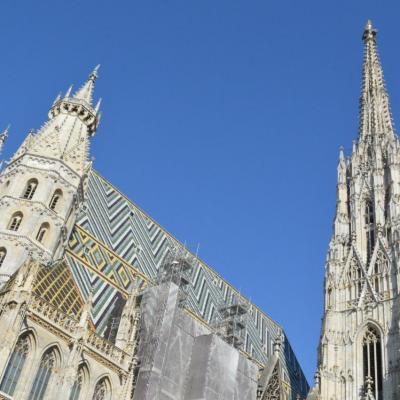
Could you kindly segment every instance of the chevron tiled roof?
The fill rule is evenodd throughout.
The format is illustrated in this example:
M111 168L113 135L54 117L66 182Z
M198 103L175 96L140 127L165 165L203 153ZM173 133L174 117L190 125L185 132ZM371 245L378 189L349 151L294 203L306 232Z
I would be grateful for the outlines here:
M67 256L70 266L79 285L82 295L86 298L92 285L94 289L94 307L92 311L94 322L98 331L103 334L110 333L110 322L120 311L132 283L136 278L150 281L154 279L165 258L172 249L185 247L180 242L158 224L148 215L96 172L92 171L90 175L86 203L79 216L71 238ZM235 298L241 297L238 291L227 282L212 268L196 256L196 264L191 276L191 282L187 304L189 310L210 325L216 316L221 305L228 304ZM283 330L277 323L252 303L246 318L243 350L260 363L265 365L272 354L273 341ZM298 393L307 394L308 385L300 366L285 335L281 358L285 380Z

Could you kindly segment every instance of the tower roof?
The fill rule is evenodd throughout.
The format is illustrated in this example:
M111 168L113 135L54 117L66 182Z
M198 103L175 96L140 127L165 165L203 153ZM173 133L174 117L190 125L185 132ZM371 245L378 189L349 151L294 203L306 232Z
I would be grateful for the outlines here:
M92 104L93 98L94 83L97 78L97 73L99 66L97 66L89 76L87 80L75 94L71 96L71 87L64 97L57 96L49 112L49 119L40 129L37 134L28 136L13 158L15 159L27 152L33 154L56 159L60 159L80 175L84 173L90 164L89 159L89 138L94 135L100 120L99 102L95 108Z
M366 25L362 37L364 44L364 58L362 80L362 91L360 101L360 138L373 137L377 138L385 136L393 136L394 132L389 104L389 99L386 91L382 68L378 54L376 37L377 35L377 30L373 28L372 22L369 20Z
M88 105L92 106L94 84L98 76L98 70L100 66L98 64L90 74L87 80L75 94L72 98L85 101Z

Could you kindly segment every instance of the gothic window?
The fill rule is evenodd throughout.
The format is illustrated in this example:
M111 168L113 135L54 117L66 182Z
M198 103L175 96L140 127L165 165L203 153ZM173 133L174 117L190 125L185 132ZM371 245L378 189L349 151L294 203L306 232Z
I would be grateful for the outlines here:
M30 179L27 184L24 191L22 196L24 199L31 200L37 188L38 184L38 183L37 179Z
M365 204L365 224L367 240L367 260L369 260L372 255L375 243L375 217L373 204L371 200L367 200Z
M331 308L333 303L333 298L332 289L333 288L329 287L327 293L327 304L328 308Z
M93 395L92 400L109 400L110 398L109 394L110 394L109 386L110 386L108 381L105 377L96 384Z
M385 216L385 220L387 220L388 219L390 203L390 190L391 190L390 186L386 188L385 193L385 208L384 212Z
M49 208L53 210L56 210L57 205L59 204L62 197L62 191L59 189L57 189L54 193L49 204Z
M9 223L8 228L9 230L16 231L18 230L22 221L23 215L21 212L18 212L14 213Z
M56 357L54 349L50 349L43 355L40 364L39 368L37 372L30 392L29 399L32 400L43 400L44 396L55 367L56 363Z
M5 393L11 396L13 395L18 382L29 352L30 347L29 344L29 339L28 335L24 335L19 338L12 353L6 368L4 376L0 385L0 390Z
M84 382L85 376L85 366L81 365L78 370L78 372L76 378L72 387L70 395L69 400L79 400Z
M0 267L1 267L3 263L6 256L7 252L5 248L0 248Z
M350 299L357 299L360 297L364 280L361 268L359 264L355 258L353 258L349 269L348 276L350 288Z
M382 362L381 339L379 333L375 328L368 326L362 340L363 354L363 378L364 385L367 380L371 381L372 390L375 400L382 400Z
M43 243L43 241L46 235L49 230L49 224L47 223L43 223L40 227L40 228L37 234L36 239L38 242Z

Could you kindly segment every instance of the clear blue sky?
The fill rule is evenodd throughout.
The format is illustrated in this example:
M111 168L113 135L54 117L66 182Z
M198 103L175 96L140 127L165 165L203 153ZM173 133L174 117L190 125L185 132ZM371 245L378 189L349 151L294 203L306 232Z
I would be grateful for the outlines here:
M339 146L343 144L348 152L357 133L358 103L360 88L362 53L361 33L367 19L371 18L379 30L379 45L395 119L400 119L399 27L400 5L398 1L345 0L325 1L210 0L74 1L28 1L2 0L0 6L0 126L12 125L5 156L9 156L31 128L38 128L46 119L47 111L57 93L73 83L80 85L94 66L102 63L95 95L103 97L103 118L92 147L96 168L179 239L195 249L200 242L200 256L283 326L310 381L314 373L322 307L323 269L335 205L336 166Z

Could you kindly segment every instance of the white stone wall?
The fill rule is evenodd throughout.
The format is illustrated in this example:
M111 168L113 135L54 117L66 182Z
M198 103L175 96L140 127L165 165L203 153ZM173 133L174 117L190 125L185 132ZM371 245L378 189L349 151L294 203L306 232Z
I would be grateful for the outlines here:
M33 156L26 154L17 161L8 166L0 177L0 246L6 249L7 255L0 269L0 273L5 280L17 270L20 265L31 255L46 263L56 259L62 254L63 246L75 220L78 204L78 191L81 178L67 167L61 168L61 162ZM27 184L30 179L36 179L39 183L31 200L22 198ZM23 217L19 230L15 232L8 229L12 215L17 212L21 212ZM61 190L62 196L55 209L49 209L50 202L56 190ZM41 244L37 239L38 232L44 222L50 226Z
M36 134L30 133L0 175L0 248L6 249L7 255L0 266L0 288L28 257L34 257L44 263L52 262L63 256L64 247L74 224L78 208L83 201L85 180L91 165L89 159L89 142L97 127L99 117L97 108L92 108L92 94L97 73L95 70L79 91L73 97L69 91L63 99L57 98L49 112L49 119ZM36 179L39 183L32 199L22 199L27 184L30 179ZM20 212L23 216L22 222L18 230L14 232L9 229L10 220L14 212ZM50 202L56 190L62 191L62 197L54 211L50 207ZM41 244L37 239L38 231L43 223L49 224L49 229ZM5 140L3 134L1 143Z

